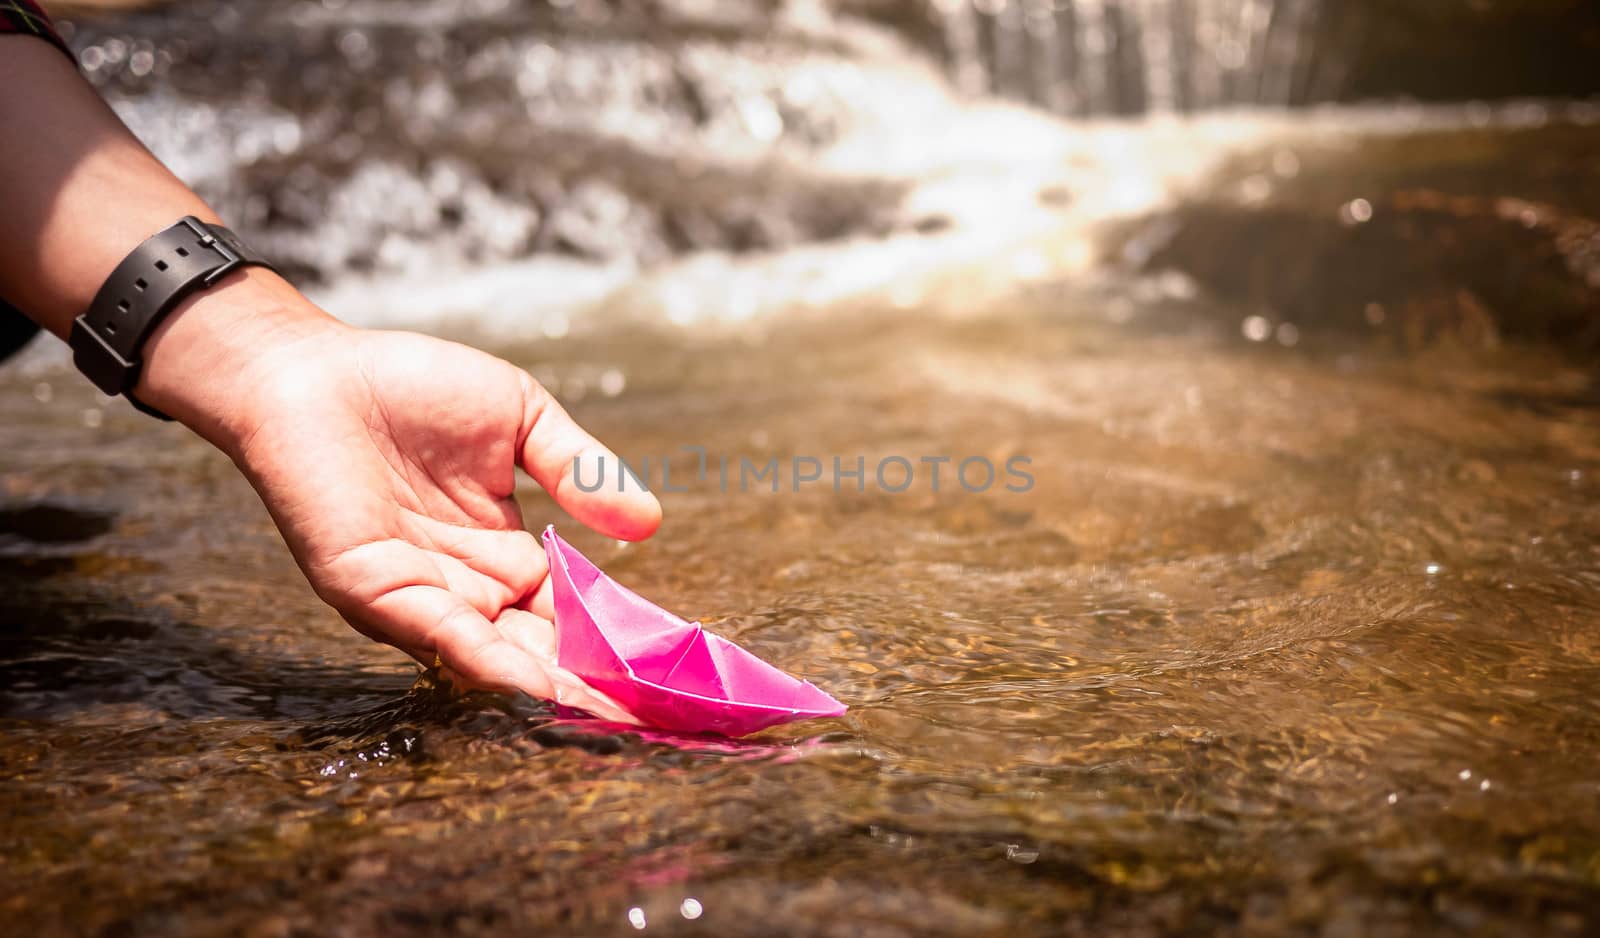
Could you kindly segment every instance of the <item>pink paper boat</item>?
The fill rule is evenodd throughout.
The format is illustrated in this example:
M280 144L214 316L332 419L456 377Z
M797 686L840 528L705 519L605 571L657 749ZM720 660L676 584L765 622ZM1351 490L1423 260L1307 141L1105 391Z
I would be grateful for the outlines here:
M660 608L613 581L550 528L543 535L552 578L558 663L605 693L647 724L679 732L714 732L739 737L776 724L802 719L838 716L847 708L809 683L789 675L729 641Z

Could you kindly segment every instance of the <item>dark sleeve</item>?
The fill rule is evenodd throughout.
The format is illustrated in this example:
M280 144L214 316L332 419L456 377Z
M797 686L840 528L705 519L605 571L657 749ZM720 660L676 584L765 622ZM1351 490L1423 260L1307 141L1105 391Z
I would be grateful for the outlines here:
M38 326L0 298L0 364L13 354L19 351L37 334L41 331Z
M34 0L0 0L0 37L9 34L31 35L52 43L70 57L70 50L47 16ZM0 297L0 362L24 346L40 329Z
M70 50L48 17L35 0L0 0L0 35L9 34L32 35L50 42L71 57Z

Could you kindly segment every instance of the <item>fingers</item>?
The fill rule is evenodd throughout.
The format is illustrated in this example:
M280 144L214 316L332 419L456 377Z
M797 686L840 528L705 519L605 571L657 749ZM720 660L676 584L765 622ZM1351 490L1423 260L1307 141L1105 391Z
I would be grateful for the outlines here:
M442 663L470 686L504 691L519 690L544 699L554 699L554 686L541 663L521 647L506 640L488 619L451 591L436 586L408 586L382 596L368 608L380 632L392 639L415 636L413 641L401 641L403 647L431 648Z
M558 702L566 706L583 711L604 720L633 725L644 725L638 719L604 693L584 683L580 679L563 669L556 668L551 671L551 677L557 684L558 689L564 686L568 688L565 697L558 698Z
M542 386L524 374L525 405L519 463L558 504L580 522L608 536L626 540L639 540L649 537L659 526L662 512L657 501L638 479L624 473L617 456L582 429Z
M638 725L638 720L605 694L559 666L557 662L557 644L553 624L548 620L519 609L507 609L494 622L501 634L543 664L556 692L555 700L563 705L583 710L602 719Z
M627 711L556 664L553 625L522 610L508 609L492 622L448 589L419 585L405 587L381 597L369 607L375 630L398 641L401 648L433 648L441 665L460 679L465 686L500 691L519 691L612 720L638 723ZM404 636L417 636L415 641L404 641Z
M548 618L517 609L507 609L497 617L495 624L502 636L516 644L539 660L553 664L557 662L557 642L553 624Z
M548 567L546 555L537 538L525 530L495 530L451 524L419 514L412 514L409 520L432 548L456 558L475 571L505 586L505 595L493 597L492 608L479 606L480 611L490 614L525 599L545 580Z
M553 581L547 576L538 586L532 595L526 598L519 604L520 608L530 611L535 615L551 621L555 619Z

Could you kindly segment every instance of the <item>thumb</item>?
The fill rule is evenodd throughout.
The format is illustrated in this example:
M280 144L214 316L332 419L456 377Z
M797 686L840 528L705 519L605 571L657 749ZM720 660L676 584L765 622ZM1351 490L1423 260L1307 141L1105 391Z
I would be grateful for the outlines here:
M619 458L578 425L545 388L523 372L524 411L518 453L520 466L576 520L606 535L625 540L641 540L655 533L661 522L661 508L654 495L634 476L624 472Z

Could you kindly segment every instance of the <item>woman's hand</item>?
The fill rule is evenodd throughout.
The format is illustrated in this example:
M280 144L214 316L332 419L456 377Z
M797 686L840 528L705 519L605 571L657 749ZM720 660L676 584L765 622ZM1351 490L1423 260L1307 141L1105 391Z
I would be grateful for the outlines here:
M316 592L361 631L431 664L436 659L475 685L518 689L610 716L621 714L554 664L552 627L536 616L546 563L535 539L525 532L512 494L514 468L520 464L579 521L619 538L647 538L659 524L659 505L634 482L626 493L613 484L593 493L579 492L568 476L575 455L591 460L603 452L525 372L466 347L419 336L355 331L326 316L279 277L257 268L234 273L213 288L189 297L165 318L143 347L144 366L135 392L142 401L177 418L229 454L255 485ZM63 339L117 263L145 239L185 215L217 221L210 209L139 144L59 51L29 36L0 36L0 86L27 90L0 98L0 293Z
M536 538L526 530L513 494L515 468L521 466L576 519L610 536L632 540L650 536L661 522L659 504L635 479L619 492L619 461L572 420L554 399L523 370L472 348L416 334L354 330L311 310L278 307L248 312L248 283L229 305L230 285L176 318L157 338L139 393L155 407L165 407L227 452L258 491L314 590L360 632L401 649L427 665L438 661L472 686L519 690L611 718L628 719L624 711L556 664L550 613L546 558ZM589 493L573 484L575 459L594 467L604 454L609 483ZM206 374L182 394L178 372ZM252 344L237 336L237 329L262 337ZM253 273L272 292L272 276ZM218 331L235 339L208 344Z

